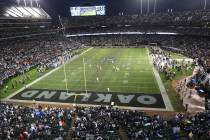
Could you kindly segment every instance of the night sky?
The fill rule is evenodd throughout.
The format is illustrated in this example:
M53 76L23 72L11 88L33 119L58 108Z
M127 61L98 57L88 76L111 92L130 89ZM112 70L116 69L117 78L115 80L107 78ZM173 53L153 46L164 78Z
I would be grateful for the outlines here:
M55 16L59 15L63 17L67 17L70 16L70 12L69 7L74 6L88 6L101 5L105 5L106 7L106 14L109 15L118 15L118 13L122 12L125 14L139 14L140 12L140 4L141 0L43 0L39 0L40 2L41 7L45 9L51 16ZM202 9L203 9L205 0L157 0L157 12L165 12L169 9L173 9L173 11L187 10ZM148 0L143 0L143 13L147 13L147 8ZM154 2L156 0L150 0L150 12L153 12ZM206 0L207 2L207 9L210 8L210 0ZM7 2L12 0L0 0L1 3L1 1L5 1Z

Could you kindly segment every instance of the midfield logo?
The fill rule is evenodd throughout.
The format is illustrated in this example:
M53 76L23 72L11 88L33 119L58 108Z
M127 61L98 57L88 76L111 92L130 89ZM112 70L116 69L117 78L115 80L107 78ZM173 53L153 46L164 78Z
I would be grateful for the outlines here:
M164 108L165 108L162 97L160 94L152 94L132 93L128 93L108 92L109 93L103 92L94 92L88 91L87 95L85 92L79 91L71 91L67 93L66 91L58 90L28 89L27 89L19 93L12 97L12 99L27 100L32 100L34 99L38 101L58 102L69 103L74 103L85 104L110 105L112 101L113 103L114 101L115 105L121 106L140 107Z

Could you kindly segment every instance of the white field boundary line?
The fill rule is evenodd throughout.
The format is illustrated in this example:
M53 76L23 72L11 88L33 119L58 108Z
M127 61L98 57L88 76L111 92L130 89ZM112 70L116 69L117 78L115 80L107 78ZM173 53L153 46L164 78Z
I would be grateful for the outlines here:
M166 110L170 111L174 111L173 107L167 93L162 81L159 74L156 69L155 69L149 54L149 51L147 47L146 50L147 48L148 58L150 63L152 67L153 73L154 75L160 90L162 97L166 107Z
M35 104L44 104L51 105L66 106L75 106L73 105L84 107L93 107L100 106L102 105L88 104L81 104L75 103L77 104L72 103L68 103L56 102L38 101L36 101ZM120 106L114 106L114 107L122 109L137 110L144 110L159 111L168 111L168 110L161 108L156 108L140 107L136 107ZM10 99L8 100L4 100L5 102L20 103L25 103L30 104L33 102L30 100L22 100L14 99Z
M53 73L59 69L63 67L63 65L58 66L60 67L55 68L49 72L40 77L32 82L28 84L20 89L16 91L10 95L8 96L4 99L2 100L8 100L15 95L19 93L25 89L36 83L49 75ZM74 56L71 60L67 61L66 64L75 60L76 59L80 58L79 57L92 49L94 49L92 47L87 50L78 55Z

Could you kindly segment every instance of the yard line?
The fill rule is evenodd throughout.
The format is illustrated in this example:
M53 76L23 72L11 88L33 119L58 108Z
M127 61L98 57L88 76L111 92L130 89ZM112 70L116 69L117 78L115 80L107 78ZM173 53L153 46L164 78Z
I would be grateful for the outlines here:
M119 80L114 80L116 81L103 80L98 83L119 83L123 82L123 79ZM134 83L138 84L142 84L146 83L149 84L149 83L153 84L155 83L150 81L152 80L150 80L147 82L144 81L140 82L130 82L131 80L130 81L129 79L128 84L131 83L136 84ZM84 80L69 80L72 82L84 82ZM85 80L89 83L96 83L96 81L90 80ZM50 85L55 85L58 83L53 83ZM137 78L133 78L135 79L131 79L134 80L139 80ZM51 80L47 80L50 81L54 81L52 78Z

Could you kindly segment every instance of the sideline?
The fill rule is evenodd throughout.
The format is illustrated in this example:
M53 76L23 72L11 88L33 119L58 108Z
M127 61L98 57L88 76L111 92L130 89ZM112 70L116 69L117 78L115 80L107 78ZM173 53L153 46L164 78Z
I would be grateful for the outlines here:
M54 72L63 67L63 65L58 66L60 67L55 68L42 76L30 83L18 90L8 96L1 100L2 101L6 101L7 99L7 102L10 98L19 93L25 89L29 87L34 84L43 79ZM88 49L80 54L75 56L71 59L64 64L66 64L71 62L79 58L79 57L92 49L94 48L92 47Z
M52 105L67 106L73 106L77 105L75 106L86 107L97 107L102 105L88 104L81 104L75 103L77 104L72 103L68 103L54 102L40 101L36 101L35 104L41 104ZM162 108L157 108L141 107L137 107L121 106L114 106L115 108L124 109L132 110L136 110L143 111L141 110L160 111L169 111L171 110L167 110ZM21 103L30 104L34 104L33 101L29 100L24 100L14 99L10 99L8 100L3 100L6 102L11 103L9 102L14 103L18 103L16 104ZM103 106L107 106L109 105L105 105Z
M158 72L154 67L154 66L150 57L148 48L146 48L147 50L148 58L150 63L152 67L153 73L154 75L160 90L162 97L166 107L166 110L170 111L174 111L173 107L167 93L162 81Z

